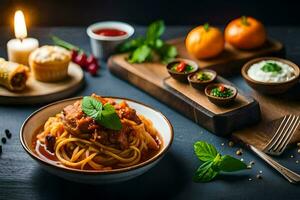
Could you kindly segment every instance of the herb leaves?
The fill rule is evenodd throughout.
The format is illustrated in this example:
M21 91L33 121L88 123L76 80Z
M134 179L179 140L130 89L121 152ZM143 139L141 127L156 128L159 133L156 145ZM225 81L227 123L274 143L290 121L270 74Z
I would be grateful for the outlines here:
M195 153L199 159L199 160L203 161L203 163L196 171L194 175L193 180L196 182L208 182L212 180L221 172L232 172L247 169L247 165L243 162L235 158L228 155L221 156L221 154L217 152L216 148L214 146L203 141L197 141L194 145L194 149Z
M152 61L155 56L153 55L159 55L161 62L168 62L172 59L177 55L177 51L176 47L165 43L160 37L161 37L165 30L165 26L163 20L158 20L149 25L147 32L145 37L141 37L127 41L120 45L117 50L120 53L129 52L128 62L133 63L140 63L148 61Z
M282 68L276 63L268 62L262 66L261 70L265 72L270 72L277 73L281 72Z
M92 118L98 123L106 128L114 130L120 130L122 127L122 125L118 115L117 114L114 108L111 104L107 103L103 105L103 104L92 97L87 96L83 98L82 103L82 109L84 113L88 116Z

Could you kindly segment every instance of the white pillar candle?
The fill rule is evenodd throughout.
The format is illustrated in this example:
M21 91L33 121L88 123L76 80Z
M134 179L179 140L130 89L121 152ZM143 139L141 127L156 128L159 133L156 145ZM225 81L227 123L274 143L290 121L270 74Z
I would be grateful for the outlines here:
M39 45L38 40L37 40L33 38L26 38L27 36L27 30L25 20L25 18L22 11L18 10L15 14L14 19L14 27L15 35L17 39L13 39L8 42L7 44L8 60L14 62L26 65L28 65L28 59L31 52L36 49Z
M38 40L37 40L33 38L26 38L22 40L18 39L13 39L9 40L7 44L8 60L14 62L26 65L28 65L28 58L31 52L37 48L38 48L39 45Z

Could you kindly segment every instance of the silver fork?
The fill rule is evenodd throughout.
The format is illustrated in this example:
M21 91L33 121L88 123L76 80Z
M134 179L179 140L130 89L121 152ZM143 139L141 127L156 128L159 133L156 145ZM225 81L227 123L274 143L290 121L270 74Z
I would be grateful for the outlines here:
M249 145L250 149L271 166L281 174L291 183L299 183L300 181L300 175L288 169L280 164L274 160L269 156L263 152L251 145Z
M263 151L266 153L273 155L278 155L282 154L286 147L290 141L293 135L297 129L300 123L300 116L292 115L285 115L274 135L271 140L270 140L266 146Z

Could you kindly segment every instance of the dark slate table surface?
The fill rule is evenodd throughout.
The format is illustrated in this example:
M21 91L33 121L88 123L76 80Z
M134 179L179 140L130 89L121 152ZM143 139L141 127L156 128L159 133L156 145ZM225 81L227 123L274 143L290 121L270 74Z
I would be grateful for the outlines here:
M193 153L193 143L198 140L203 140L214 144L224 154L234 155L238 147L231 148L227 145L228 139L215 136L206 130L200 127L171 108L131 85L117 78L108 71L106 65L102 63L100 76L95 78L86 73L86 87L73 96L88 95L95 92L101 95L123 96L141 101L162 111L170 120L174 127L175 135L172 147L161 162L148 172L141 176L130 181L112 185L93 186L70 182L47 173L25 153L19 141L19 130L25 118L42 105L22 106L0 106L0 137L4 136L4 130L9 129L13 134L12 138L3 145L3 152L0 158L0 200L21 199L67 199L91 196L95 199L180 199L186 200L191 199L299 199L300 191L298 186L290 184L271 168L246 149L241 157L247 162L254 160L255 164L252 169L232 175L220 175L217 180L207 183L196 183L192 182L193 173L200 163ZM83 27L70 28L66 27L46 27L42 28L30 28L30 36L39 39L41 45L51 43L49 35L57 35L85 49L90 51L89 40ZM271 37L279 39L286 45L287 57L300 64L300 27L269 27L268 31ZM0 56L6 57L6 41L14 36L8 28L0 28ZM300 158L295 148L288 151L281 161L294 169L299 169L300 164L296 165L296 160ZM165 35L166 39L185 35L191 27L168 27ZM246 92L251 90L238 74L237 76L228 78ZM145 27L136 27L137 36L145 32ZM259 180L255 178L260 169L263 173L263 179ZM295 158L289 158L292 153ZM220 145L225 142L225 146Z

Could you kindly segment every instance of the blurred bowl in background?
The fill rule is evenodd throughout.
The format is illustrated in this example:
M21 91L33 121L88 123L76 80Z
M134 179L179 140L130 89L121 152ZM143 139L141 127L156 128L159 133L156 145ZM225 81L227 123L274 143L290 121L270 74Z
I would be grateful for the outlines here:
M130 25L126 23L115 21L106 21L102 22L94 23L87 28L87 33L90 38L90 40L92 52L97 58L102 59L107 59L114 51L116 47L134 34L134 28Z

